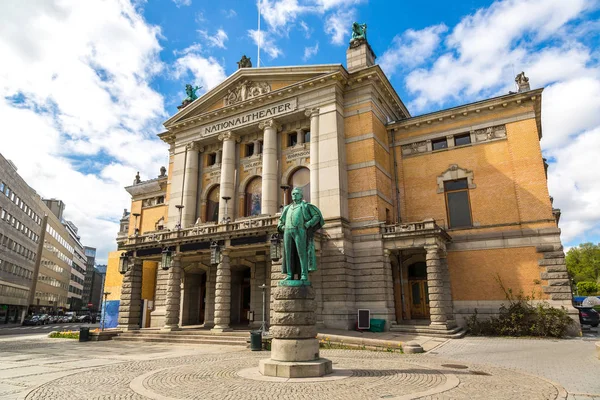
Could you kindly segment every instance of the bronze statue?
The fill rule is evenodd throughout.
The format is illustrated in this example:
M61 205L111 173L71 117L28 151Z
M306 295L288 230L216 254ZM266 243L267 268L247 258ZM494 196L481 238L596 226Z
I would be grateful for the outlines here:
M367 24L359 24L358 22L354 22L352 26L352 34L351 41L360 40L366 40L367 38Z
M294 273L299 273L301 281L308 282L308 273L317 269L315 248L314 243L314 233L324 225L324 219L319 209L315 206L303 200L302 188L294 188L292 192L292 203L286 206L281 215L278 225L278 230L284 233L284 258L282 266L282 273L286 274L284 281L294 281Z
M196 86L195 88L190 84L186 84L185 90L187 95L186 100L185 98L183 102L188 101L190 102L196 100L198 97L195 92L203 87Z
M251 68L252 66L251 59L245 55L244 54L239 62L237 62L238 66L238 69L243 68Z

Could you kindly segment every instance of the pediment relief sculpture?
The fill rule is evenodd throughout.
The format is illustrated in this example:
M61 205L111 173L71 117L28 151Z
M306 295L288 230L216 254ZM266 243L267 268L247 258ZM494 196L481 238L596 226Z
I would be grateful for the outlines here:
M229 90L227 94L224 99L225 106L231 105L271 92L271 86L266 82L255 82L243 81L234 88Z

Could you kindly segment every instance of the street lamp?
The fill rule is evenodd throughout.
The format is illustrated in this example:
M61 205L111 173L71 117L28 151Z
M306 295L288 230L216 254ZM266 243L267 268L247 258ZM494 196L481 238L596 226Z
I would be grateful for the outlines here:
M171 264L172 252L169 247L165 247L162 252L161 267L164 271L169 269Z
M278 261L281 257L281 242L280 237L278 233L274 233L271 235L270 242L270 257L272 261Z
M129 268L129 256L130 256L129 252L123 252L120 257L119 260L119 273L123 275L126 273Z
M105 292L103 293L104 297L104 304L102 316L102 326L101 330L104 331L105 326L106 314L107 296L111 294L110 292Z
M225 202L225 214L222 220L222 223L228 224L231 220L231 219L228 214L228 201L232 198L228 196L223 196L222 198Z
M210 261L211 265L217 265L220 261L220 247L217 241L213 240L210 245L211 255Z
M261 332L263 333L267 331L266 320L266 290L267 286L264 284L258 287L262 290L262 323L260 329Z
M178 210L179 214L179 221L177 225L177 230L179 230L183 227L181 226L182 222L182 210L184 207L184 205L177 205L175 206Z
M283 204L284 208L287 204L287 192L290 188L290 185L284 184L279 187L284 191Z

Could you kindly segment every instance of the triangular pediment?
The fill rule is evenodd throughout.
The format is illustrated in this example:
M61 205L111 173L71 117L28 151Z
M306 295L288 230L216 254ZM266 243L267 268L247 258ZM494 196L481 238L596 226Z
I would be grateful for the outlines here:
M276 92L291 86L323 76L343 70L341 64L329 64L325 65L284 67L250 68L243 68L239 69L220 84L206 93L178 112L163 124L167 129L184 120L211 112L262 96L272 92Z

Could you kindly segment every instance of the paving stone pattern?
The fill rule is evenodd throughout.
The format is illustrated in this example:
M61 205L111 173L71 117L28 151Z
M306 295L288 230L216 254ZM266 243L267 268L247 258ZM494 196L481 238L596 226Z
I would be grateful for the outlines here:
M243 369L258 365L258 360L269 357L269 352L253 352L241 347L156 345L118 342L97 342L81 343L65 340L40 339L36 340L0 341L0 398L5 399L190 399L331 399L336 400L396 398L401 399L565 399L563 388L544 379L498 367L464 363L463 368L451 359L433 356L351 350L323 350L322 355L334 361L334 369L352 371L344 379L305 383L290 382L282 383L242 378L237 373Z

